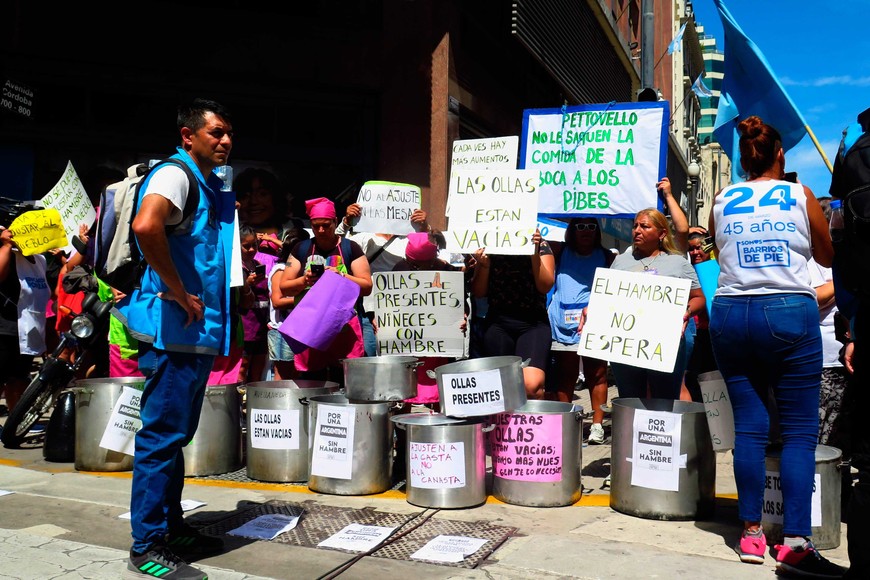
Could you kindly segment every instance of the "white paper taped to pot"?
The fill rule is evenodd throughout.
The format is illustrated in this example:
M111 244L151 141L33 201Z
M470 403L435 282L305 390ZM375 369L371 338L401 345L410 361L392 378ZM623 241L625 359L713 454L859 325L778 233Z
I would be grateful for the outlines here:
M281 410L277 409L263 409L249 408L248 412L251 419L250 431L252 448L279 450L300 450L300 411L296 409Z
M734 445L734 426L733 411L728 394L726 384L720 372L717 370L697 375L706 414L714 451L733 449Z
M132 387L124 386L114 407L100 442L99 447L133 456L135 452L135 436L142 425L140 417L140 401L143 390Z
M490 418L495 425L489 436L493 476L504 479L537 482L560 482L563 478L562 465L563 459L563 418L557 414L501 413Z
M681 415L676 413L640 410L635 410L632 431L632 452L631 485L652 489L671 491L678 491L679 483L681 428Z
M352 466L354 443L355 409L351 407L319 404L316 420L312 450L311 475L350 480L352 476Z
M783 519L784 507L780 476L780 472L766 470L764 500L762 508L762 523L783 525ZM821 474L815 473L814 479L813 493L811 497L811 527L819 527L823 526L822 493Z
M504 389L499 368L473 372L444 374L442 378L444 399L442 403L445 415L462 417L469 416L481 416L499 413L505 411Z
M445 489L466 487L465 452L464 441L455 442L435 443L409 441L409 466L411 478L411 485L416 488L427 489Z

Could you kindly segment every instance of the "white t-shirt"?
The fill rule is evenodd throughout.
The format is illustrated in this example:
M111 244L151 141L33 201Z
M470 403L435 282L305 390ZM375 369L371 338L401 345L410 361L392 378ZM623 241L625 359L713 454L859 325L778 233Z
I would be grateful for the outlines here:
M269 318L268 327L271 329L278 329L286 318L289 312L287 309L276 309L273 305L271 300L272 288L272 283L273 277L276 273L281 272L285 269L287 263L278 261L274 265L267 278L267 285L270 297L269 301ZM280 283L280 276L277 282Z
M174 207L165 225L178 225L183 219L183 209L187 200L189 185L187 175L182 168L169 164L165 164L155 170L147 184L142 197L152 194L160 195L170 201Z
M405 258L405 252L408 242L407 237L403 235L394 235L388 246L389 239L373 233L361 232L349 236L350 240L354 241L360 245L367 257L373 255L382 248L384 248L374 260L370 260L371 273L392 271L393 267ZM362 298L364 309L368 312L374 311L375 305L375 297L371 294Z
M841 368L842 365L839 360L839 351L842 345L836 338L834 318L837 311L836 304L832 304L824 308L819 308L819 316L823 347L823 368ZM821 266L813 259L809 259L808 268L811 278L811 283L814 288L821 286L832 280L832 269Z
M809 220L807 213L807 198L802 185L778 180L760 180L728 186L716 195L712 209L715 222L715 238L718 249L717 257L720 267L716 296L733 295L758 295L782 293L804 293L815 297L806 263L812 256Z

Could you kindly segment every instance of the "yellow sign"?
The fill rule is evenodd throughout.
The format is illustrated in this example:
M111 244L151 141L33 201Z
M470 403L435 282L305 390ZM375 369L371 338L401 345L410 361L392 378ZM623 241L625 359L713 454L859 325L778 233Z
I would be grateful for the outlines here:
M8 228L14 233L14 240L24 256L38 254L54 248L64 248L68 243L60 212L56 209L45 209L25 212L16 218Z

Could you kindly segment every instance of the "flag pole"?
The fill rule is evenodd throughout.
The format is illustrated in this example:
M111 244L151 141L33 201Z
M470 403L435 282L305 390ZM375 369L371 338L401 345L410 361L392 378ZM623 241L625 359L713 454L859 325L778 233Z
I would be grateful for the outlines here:
M821 146L816 137L811 129L808 124L805 124L804 127L821 156L830 172L833 173L833 169L832 165Z

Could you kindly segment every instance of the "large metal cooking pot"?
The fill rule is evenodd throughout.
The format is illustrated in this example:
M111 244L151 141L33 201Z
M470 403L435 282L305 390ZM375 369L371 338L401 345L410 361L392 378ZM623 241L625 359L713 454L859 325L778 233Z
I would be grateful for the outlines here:
M416 368L422 364L416 356L386 355L385 356L350 358L342 359L344 374L344 385L347 398L354 401L402 401L417 396L417 383Z
M387 402L375 402L355 403L348 400L343 394L311 396L309 411L310 438L309 475L308 486L312 491L340 495L363 495L381 493L390 488L392 467L393 433L390 412L393 405Z
M493 467L493 479L492 496L507 503L532 507L551 507L571 505L581 498L582 439L582 407L565 402L533 400L512 412L500 414L491 418L495 428L490 434L490 445Z
M484 416L514 410L526 404L527 398L523 374L523 368L529 365L530 359L523 361L519 356L497 356L469 359L442 365L426 373L431 377L436 379L441 403L441 410L446 415L454 417Z
M407 441L404 449L398 451L406 455L406 499L411 504L428 508L465 508L480 505L486 500L485 472L486 458L483 432L493 427L483 427L484 418L461 419L448 417L442 414L411 413L393 416L392 420L398 428L407 430Z
M183 448L185 468L185 476L203 476L228 473L239 469L242 464L242 453L240 419L240 395L237 384L211 385L206 386L198 427L190 443Z
M96 471L111 472L130 471L133 467L133 456L100 447L100 443L112 416L114 408L125 386L143 391L145 379L140 377L121 377L78 380L73 390L76 394L75 431L75 469L83 471Z
M247 383L243 388L246 392L246 460L248 477L256 480L274 482L307 482L309 473L309 401L311 397L336 393L340 391L340 384L330 381L304 380L278 380Z

